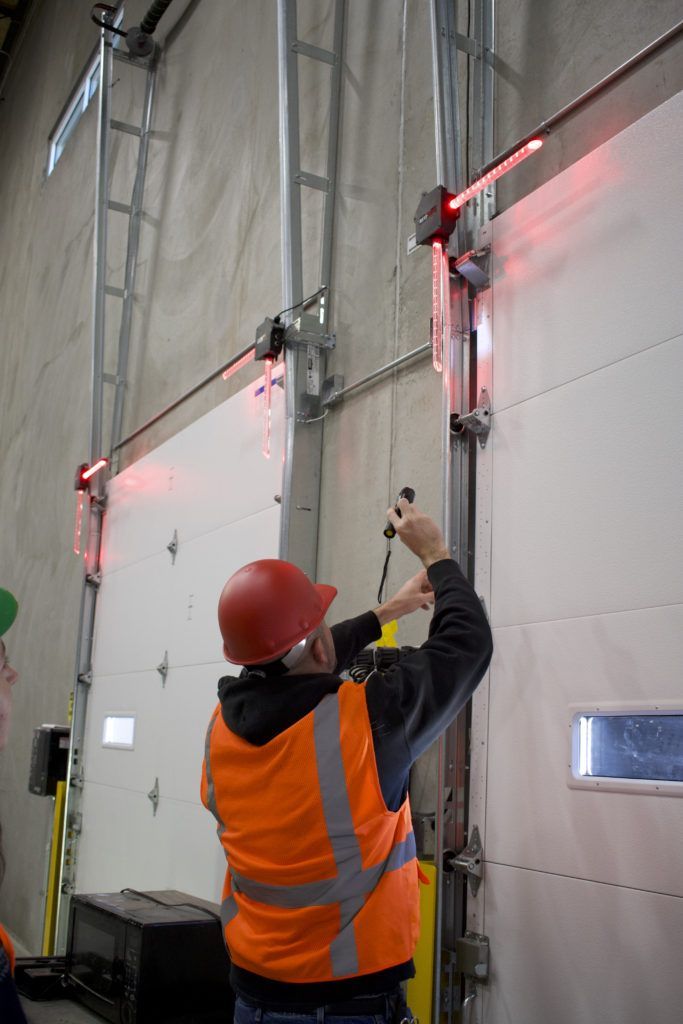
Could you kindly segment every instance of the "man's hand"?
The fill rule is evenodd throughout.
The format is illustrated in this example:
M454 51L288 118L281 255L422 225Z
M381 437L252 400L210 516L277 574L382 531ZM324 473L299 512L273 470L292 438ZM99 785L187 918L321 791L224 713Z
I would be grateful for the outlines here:
M433 589L427 577L426 571L422 570L402 586L395 595L382 605L374 610L381 626L412 612L419 608L428 610L434 602L434 596Z
M403 543L420 559L426 569L434 563L450 557L442 532L436 523L404 498L400 498L397 505L401 512L400 517L393 507L387 510L387 517L395 529L397 534Z

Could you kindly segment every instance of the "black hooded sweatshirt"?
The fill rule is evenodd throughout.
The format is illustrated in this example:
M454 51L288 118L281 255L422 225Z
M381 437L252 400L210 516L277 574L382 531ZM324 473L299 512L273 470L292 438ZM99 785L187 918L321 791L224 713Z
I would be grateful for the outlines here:
M427 572L436 597L427 642L385 671L371 673L366 684L366 695L380 785L387 808L396 812L404 801L407 792L410 767L452 721L470 697L486 671L493 651L491 632L480 601L454 561L446 559L432 565ZM311 712L325 695L336 692L342 684L340 676L364 647L381 637L381 628L375 613L370 611L331 627L337 661L334 673L275 676L244 672L240 678L224 677L219 681L218 694L225 723L232 732L254 745L262 746ZM310 984L277 982L231 964L231 982L236 993L265 1006L286 1010L304 1009L391 991L398 983L415 974L412 960L380 972L338 981Z

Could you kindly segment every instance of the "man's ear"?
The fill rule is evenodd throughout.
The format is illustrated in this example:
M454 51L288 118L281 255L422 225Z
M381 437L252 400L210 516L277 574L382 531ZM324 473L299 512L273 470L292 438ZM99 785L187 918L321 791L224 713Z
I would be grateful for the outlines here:
M327 664L327 656L324 644L321 636L317 636L314 640L311 646L310 652L315 662L322 665Z

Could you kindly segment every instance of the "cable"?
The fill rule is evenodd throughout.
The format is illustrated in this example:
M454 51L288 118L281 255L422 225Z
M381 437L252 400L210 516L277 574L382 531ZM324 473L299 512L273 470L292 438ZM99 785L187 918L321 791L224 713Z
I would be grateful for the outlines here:
M154 1L145 15L140 24L140 28L141 32L151 36L154 32L162 16L170 5L173 0L154 0Z
M219 915L205 906L198 906L197 903L164 903L163 899L157 899L149 893L142 893L135 889L126 889L118 890L122 893L132 893L133 896L138 896L142 899L148 899L152 903L157 903L161 906L167 906L172 908L177 907L187 907L191 910L200 910L204 913L208 913L210 917L215 919L220 926L220 920Z
M383 590L386 580L388 570L388 566L391 554L391 548L388 544L388 548L378 592L378 604L382 604L382 596Z
M313 418L302 420L303 424L308 424L317 422L323 420L328 414L329 410L326 409L324 413L320 416Z
M313 294L290 307L280 311L274 319L278 321L280 317L286 313L305 305L322 293L327 290L327 286L322 286Z

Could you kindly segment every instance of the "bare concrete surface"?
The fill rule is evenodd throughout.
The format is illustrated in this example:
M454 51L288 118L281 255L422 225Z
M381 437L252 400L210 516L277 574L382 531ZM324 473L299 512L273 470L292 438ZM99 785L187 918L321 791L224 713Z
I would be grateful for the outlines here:
M70 1000L63 1000L40 1002L29 1000L20 996L20 1000L29 1024L100 1024L105 1018L95 1014L79 1004Z

